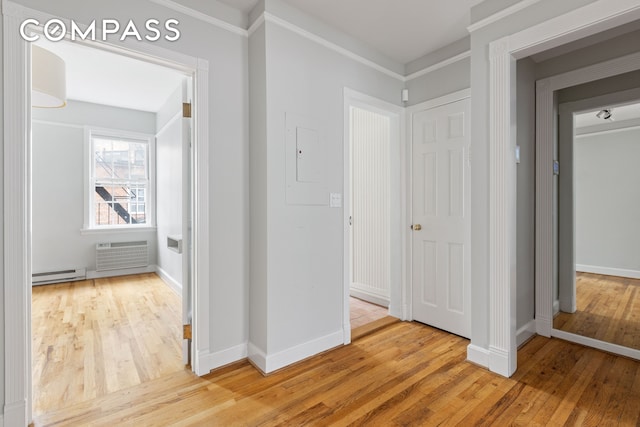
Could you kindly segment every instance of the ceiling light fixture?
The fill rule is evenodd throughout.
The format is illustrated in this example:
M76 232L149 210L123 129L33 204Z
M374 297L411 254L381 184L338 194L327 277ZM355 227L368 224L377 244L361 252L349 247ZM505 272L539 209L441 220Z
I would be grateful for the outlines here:
M47 50L32 44L32 107L45 108L60 108L66 106L66 90L65 63L60 57Z
M602 118L604 120L613 120L612 115L612 109L608 108L609 109L604 109L598 112L596 115L598 118Z

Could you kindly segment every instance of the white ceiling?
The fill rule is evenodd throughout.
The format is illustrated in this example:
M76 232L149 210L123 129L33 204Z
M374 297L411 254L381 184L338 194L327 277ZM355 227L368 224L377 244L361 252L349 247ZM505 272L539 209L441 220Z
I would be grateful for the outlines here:
M604 108L610 108L612 113L612 117L616 123L640 118L640 102L631 104L606 107ZM580 128L590 126L600 125L611 122L597 117L597 114L601 109L578 114L575 115L575 124L576 128Z
M402 64L408 63L468 35L466 28L469 24L470 8L483 0L321 0L284 0L289 4L350 35L376 49L390 58ZM258 0L219 0L225 3L246 12L252 9Z
M184 77L182 73L168 68L98 49L84 46L77 43L63 42L49 42L42 36L36 44L58 55L65 61L67 81L67 99L75 100L151 112L157 112L167 99L180 85Z

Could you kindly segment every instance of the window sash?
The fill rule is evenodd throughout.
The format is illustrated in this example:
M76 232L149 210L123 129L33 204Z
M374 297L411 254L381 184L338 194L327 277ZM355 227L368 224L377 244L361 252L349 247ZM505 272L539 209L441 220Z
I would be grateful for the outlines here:
M115 134L105 134L97 132L90 132L90 165L89 190L90 194L89 219L91 228L106 228L128 226L149 226L151 221L151 205L149 196L151 189L150 175L151 139L125 137ZM100 141L106 148L111 147L111 151L104 150L107 160L100 166L96 155L96 146ZM98 194L97 187L103 187L111 196L112 200L105 200ZM106 176L97 176L96 168L100 168L111 173ZM133 195L136 190L143 190L143 198L139 199ZM126 194L119 194L118 188L122 188ZM138 173L132 172L136 167ZM139 149L144 146L144 150Z

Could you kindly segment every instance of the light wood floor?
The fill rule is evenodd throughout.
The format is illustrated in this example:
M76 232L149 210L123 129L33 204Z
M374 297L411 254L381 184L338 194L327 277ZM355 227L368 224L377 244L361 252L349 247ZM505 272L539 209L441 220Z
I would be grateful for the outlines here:
M40 414L90 400L183 370L181 340L181 300L156 274L146 274L34 287L32 301L33 413Z
M351 328L354 329L373 322L388 316L388 309L350 296L350 318Z
M560 312L554 319L554 327L561 330L604 341L640 350L640 280L609 276L584 273L578 273L576 282L577 312L572 314Z
M35 419L35 425L162 426L267 426L276 425L295 426L308 425L329 426L362 425L367 426L470 425L502 426L509 425L547 425L636 426L640 419L640 363L561 340L536 337L518 351L518 372L509 380L465 361L468 340L416 323L397 323L346 346L320 355L266 377L261 376L247 361L239 363L200 378L184 371Z

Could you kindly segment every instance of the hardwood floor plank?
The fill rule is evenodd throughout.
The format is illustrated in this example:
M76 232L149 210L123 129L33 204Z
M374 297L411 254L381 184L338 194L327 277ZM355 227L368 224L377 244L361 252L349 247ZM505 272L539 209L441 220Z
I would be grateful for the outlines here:
M35 426L119 425L148 426L252 426L343 425L376 426L439 425L562 425L569 423L633 426L640 422L640 363L560 340L536 337L523 347L519 354L519 371L511 378L504 378L465 361L468 341L420 324L399 322L351 344L320 355L265 377L246 362L237 363L200 378L186 371L178 372L63 409L35 417Z
M145 274L33 287L32 293L33 357L33 381L34 389L33 412L37 414L51 411L86 400L96 398L182 369L181 306L180 298L155 274Z

